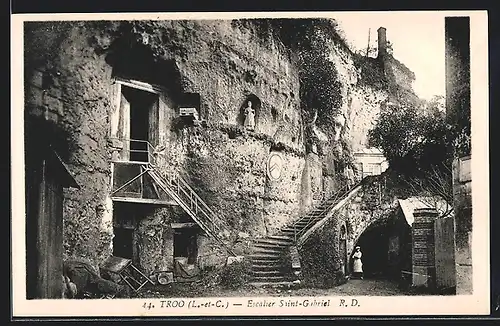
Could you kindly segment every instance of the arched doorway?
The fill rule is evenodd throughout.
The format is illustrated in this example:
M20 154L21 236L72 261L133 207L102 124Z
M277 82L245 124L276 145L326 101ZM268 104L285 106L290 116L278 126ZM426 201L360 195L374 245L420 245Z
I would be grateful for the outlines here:
M346 226L342 224L340 231L339 248L339 252L341 259L342 264L342 268L344 275L348 275L349 273L348 263L347 244L347 235Z
M389 247L389 229L387 223L375 223L367 228L360 236L355 246L360 246L362 254L363 272L365 278L387 278L389 270L389 257L388 253ZM352 264L352 258L350 263Z

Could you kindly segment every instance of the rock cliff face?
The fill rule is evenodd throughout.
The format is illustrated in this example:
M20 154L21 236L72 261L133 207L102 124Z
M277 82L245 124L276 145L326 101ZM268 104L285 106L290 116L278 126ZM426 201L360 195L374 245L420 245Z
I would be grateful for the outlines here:
M341 112L345 116L346 122L342 137L350 144L353 151L357 151L368 147L368 131L374 127L380 110L380 106L388 99L388 94L387 90L376 83L381 81L371 81L364 70L368 70L367 65L360 65L355 54L347 52L344 48L338 45L333 45L330 58L336 65L341 88ZM376 71L375 73L383 75L383 71Z
M305 122L301 109L298 69L279 41L263 43L251 27L236 26L233 21L211 21L71 22L27 23L25 45L26 111L29 116L46 117L60 132L68 135L68 139L60 141L67 163L82 189L65 191L64 230L66 255L88 258L97 264L112 253L113 213L117 209L109 197L111 190L111 160L115 146L110 137L114 126L130 118L116 113L119 108L120 93L114 78L132 79L155 85L162 89L157 144L166 146L163 169L178 171L215 212L227 221L236 231L254 238L271 234L280 227L296 218L317 201L335 190L346 179L339 175L340 156L333 151L325 153L306 152ZM384 91L366 83L352 53L340 46L333 45L330 58L336 65L341 91L340 108L345 120L336 142L334 135L325 134L332 149L341 141L356 149L367 146L367 132L372 127L381 103L388 97ZM176 208L152 208L137 214L134 227L135 251L140 265L147 270L172 268L173 232L170 223L187 220ZM183 104L186 94L193 95L203 123L199 125L182 124L177 117L179 105ZM251 100L255 111L255 130L244 129L244 106ZM280 155L279 178L270 178L268 161L273 154ZM198 239L198 255L209 258L212 243L201 235ZM216 255L205 264L215 264L221 258Z

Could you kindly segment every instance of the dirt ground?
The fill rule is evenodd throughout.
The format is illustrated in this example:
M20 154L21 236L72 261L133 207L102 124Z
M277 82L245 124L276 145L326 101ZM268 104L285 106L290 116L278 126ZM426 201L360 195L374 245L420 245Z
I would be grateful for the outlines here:
M287 285L277 287L265 286L256 286L249 284L243 286L237 289L230 289L219 286L205 286L195 283L174 283L163 286L151 286L140 291L136 297L143 298L188 297L221 297L276 296L335 296L339 295L360 296L382 296L409 295L413 293L404 292L398 288L397 284L391 281L376 279L366 279L362 280L350 280L346 283L342 285L326 289L287 286Z

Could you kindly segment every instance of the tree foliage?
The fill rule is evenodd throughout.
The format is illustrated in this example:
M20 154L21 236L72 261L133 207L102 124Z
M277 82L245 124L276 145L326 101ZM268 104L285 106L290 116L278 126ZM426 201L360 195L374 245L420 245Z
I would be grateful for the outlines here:
M442 98L436 97L422 106L403 107L399 106L387 106L382 108L380 116L375 127L369 133L369 140L372 146L380 148L388 160L392 170L412 196L416 196L427 205L438 209L442 217L447 216L453 208L449 204L453 201L452 178L453 141L454 137L453 130L447 122Z
M392 169L406 176L413 177L423 176L437 167L451 166L450 129L446 122L445 113L434 106L428 106L424 109L419 107L384 106L381 111L377 124L369 133L370 144L381 149L388 160Z

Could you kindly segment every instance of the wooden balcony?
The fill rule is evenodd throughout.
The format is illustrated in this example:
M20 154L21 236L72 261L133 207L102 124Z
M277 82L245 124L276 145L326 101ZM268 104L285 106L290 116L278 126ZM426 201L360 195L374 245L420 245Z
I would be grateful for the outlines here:
M113 162L113 171L112 200L120 202L130 202L150 204L161 205L179 205L163 191L158 186L148 173L147 174L148 168L147 163L141 162Z

